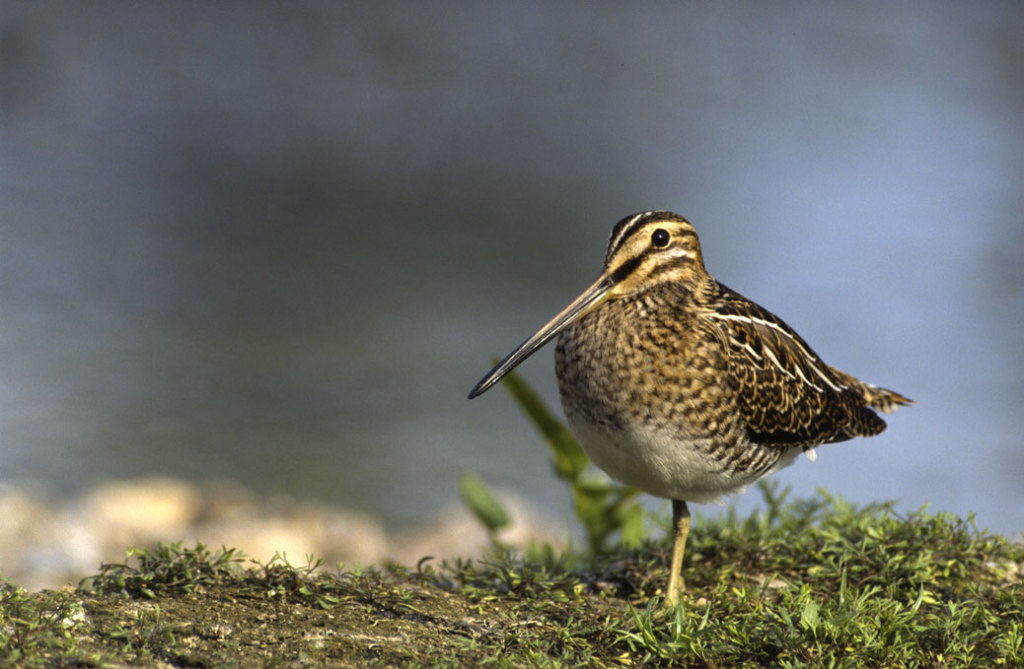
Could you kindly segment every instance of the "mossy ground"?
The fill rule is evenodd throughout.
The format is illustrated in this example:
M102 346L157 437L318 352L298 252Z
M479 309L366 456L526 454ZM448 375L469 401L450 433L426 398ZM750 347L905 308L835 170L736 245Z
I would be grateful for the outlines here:
M263 565L248 563L236 553L170 545L153 551L137 551L127 565L107 565L75 590L32 593L0 583L0 666L473 666L738 666L951 667L1024 665L1024 547L999 536L976 531L969 522L945 515L899 515L886 505L858 509L823 495L786 505L768 494L768 509L743 519L731 516L695 523L685 563L689 599L675 611L662 609L659 588L666 582L666 541L650 542L593 559L536 550L528 560L501 555L482 561L331 572L314 566L292 567L279 560Z

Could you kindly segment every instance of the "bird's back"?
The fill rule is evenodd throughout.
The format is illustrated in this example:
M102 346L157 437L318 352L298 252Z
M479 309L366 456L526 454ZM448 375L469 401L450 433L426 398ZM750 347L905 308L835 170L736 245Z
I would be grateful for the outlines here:
M897 393L871 385L826 364L802 338L780 318L734 291L715 281L712 296L702 314L718 330L728 361L728 381L733 387L737 406L752 441L767 446L810 448L820 444L837 442L860 436L873 436L883 431L886 425L873 409L889 412L897 405L907 404L911 401Z

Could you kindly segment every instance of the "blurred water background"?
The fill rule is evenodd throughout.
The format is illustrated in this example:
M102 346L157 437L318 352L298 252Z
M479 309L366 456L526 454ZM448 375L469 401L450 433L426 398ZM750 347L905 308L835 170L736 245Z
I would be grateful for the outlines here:
M466 469L529 498L555 519L570 518L569 497L551 474L546 450L500 387L469 403L465 394L491 365L578 293L598 273L608 232L622 215L653 208L675 209L696 224L712 274L788 320L830 364L920 401L890 418L885 435L828 447L776 476L803 495L820 486L857 502L897 499L899 508L977 513L977 525L1012 534L1024 529L1024 8L1009 1L961 3L713 3L3 2L0 23L0 483L36 480L70 495L104 480L156 473L197 481L228 478L255 489L371 511L392 527L411 526L457 496L457 474ZM549 348L524 365L521 372L554 404L557 397Z

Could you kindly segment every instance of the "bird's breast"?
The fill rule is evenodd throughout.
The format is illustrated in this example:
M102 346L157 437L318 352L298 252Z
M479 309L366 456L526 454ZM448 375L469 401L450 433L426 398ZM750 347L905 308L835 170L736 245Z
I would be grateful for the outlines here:
M738 423L718 341L682 327L684 323L661 323L622 311L597 309L563 332L556 347L556 371L563 408L573 433L596 465L614 478L656 496L700 502L715 501L722 495L740 490L774 465L778 452L760 453L761 448L749 443Z

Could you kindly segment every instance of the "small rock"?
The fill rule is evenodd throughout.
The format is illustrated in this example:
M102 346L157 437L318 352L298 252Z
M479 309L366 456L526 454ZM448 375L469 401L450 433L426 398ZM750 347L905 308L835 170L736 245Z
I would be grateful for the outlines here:
M194 522L203 506L202 495L196 487L180 480L163 477L147 477L101 484L85 496L77 511L84 525L106 538L102 545L113 546L148 545L158 540L173 541L185 534Z
M401 564L414 565L425 556L432 556L438 560L456 557L476 558L486 554L492 547L489 535L481 523L470 511L460 504L453 504L446 507L433 519L421 527L404 533L396 538L393 549L389 555L390 560ZM516 549L521 549L533 542L550 544L560 548L566 546L568 533L540 520L540 516L532 506L520 497L507 491L496 491L497 496L508 511L511 520L510 525L499 532L498 537L501 542Z

